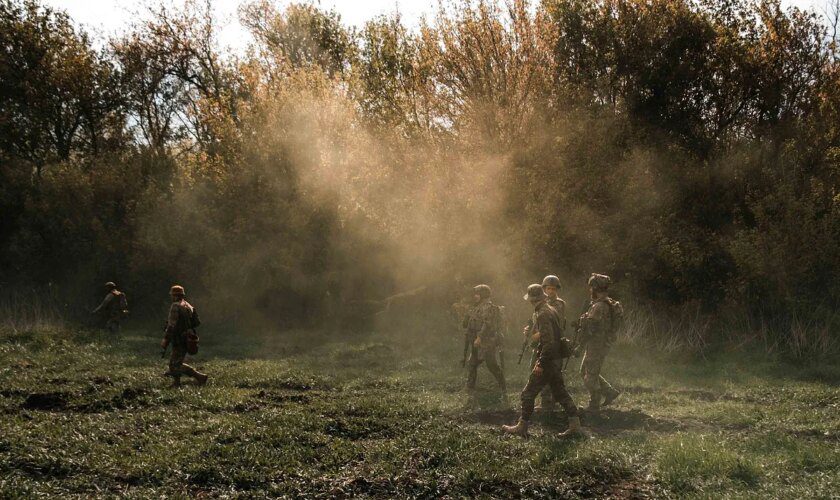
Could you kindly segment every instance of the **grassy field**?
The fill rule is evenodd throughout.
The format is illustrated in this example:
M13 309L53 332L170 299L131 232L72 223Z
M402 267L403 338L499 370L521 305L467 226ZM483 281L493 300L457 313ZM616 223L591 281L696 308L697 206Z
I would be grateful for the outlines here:
M464 409L458 338L443 343L369 336L334 339L292 332L268 341L206 333L194 363L212 376L209 386L168 389L155 334L128 330L117 340L97 332L44 331L2 334L0 346L0 497L47 495L159 496L454 497L643 497L836 498L840 492L840 367L823 365L796 367L759 360L720 359L702 362L669 358L618 345L605 373L624 393L615 405L598 416L583 418L592 438L566 441L555 436L567 424L562 414L537 414L530 440L501 435L499 425L515 421L518 394L526 375L524 366L516 367L513 349L508 352L507 374L513 408L504 408L495 397L488 372L480 372L479 407ZM580 377L572 370L568 381L577 402L585 404Z

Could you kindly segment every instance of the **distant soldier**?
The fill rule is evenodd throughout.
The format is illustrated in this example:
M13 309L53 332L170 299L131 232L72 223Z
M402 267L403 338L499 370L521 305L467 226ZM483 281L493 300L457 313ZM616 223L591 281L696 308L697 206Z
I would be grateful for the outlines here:
M543 279L542 284L543 290L547 296L546 302L557 312L561 320L562 331L565 331L566 321L565 310L566 304L558 295L560 287L560 281L558 277L554 275L548 275ZM556 407L556 403L553 399L550 386L546 385L543 389L540 395L541 403L534 408L548 411L553 411ZM532 342L531 347L533 348L530 365L530 369L533 370L539 355L538 344ZM532 334L533 324L532 317L523 329L523 334L525 337L525 342L528 342Z
M535 398L546 385L551 388L554 398L563 407L568 418L569 426L560 436L583 435L580 424L577 407L565 387L562 372L562 360L571 354L568 341L562 337L563 327L563 320L556 310L547 304L547 297L541 284L532 284L528 288L524 299L530 302L534 307L532 322L532 337L538 346L538 357L526 385L521 394L521 416L515 426L502 426L504 432L525 437L528 431L529 421L534 410Z
M187 352L187 337L191 330L198 326L199 322L196 310L185 298L185 292L183 286L175 285L171 287L170 294L172 302L165 328L165 335L160 345L164 352L170 344L172 349L169 361L169 369L164 375L173 377L173 387L180 387L180 380L183 375L194 377L199 385L205 385L209 376L199 372L184 362Z
M474 306L464 318L462 326L466 329L464 360L468 367L467 391L473 400L476 383L478 366L483 362L496 380L501 391L501 400L506 400L506 385L503 373L496 358L502 344L501 331L501 309L490 301L491 291L490 287L482 284L474 287Z
M623 319L623 309L620 303L608 297L608 290L611 280L609 276L598 274L592 274L588 282L591 300L588 310L580 317L581 339L581 344L585 351L581 366L581 373L584 384L590 394L589 410L596 411L602 406L610 405L621 393L612 387L601 374L602 367L607 354L612 344L616 339L617 331Z
M126 295L122 292L118 290L114 282L107 282L104 286L106 290L106 295L98 307L91 312L91 314L98 317L101 325L111 333L119 333L120 329L120 323L123 317L128 314L128 305Z

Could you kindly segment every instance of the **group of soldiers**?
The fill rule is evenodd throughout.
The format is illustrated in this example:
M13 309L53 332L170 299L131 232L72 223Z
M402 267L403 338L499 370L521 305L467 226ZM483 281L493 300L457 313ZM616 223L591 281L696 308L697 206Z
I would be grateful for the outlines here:
M562 435L581 434L579 410L565 386L564 371L570 357L582 349L583 355L580 369L584 385L591 395L587 411L596 411L614 401L620 394L600 373L623 316L622 304L609 297L610 277L600 274L592 274L588 281L590 298L585 311L575 323L575 341L566 338L566 303L559 297L560 279L553 275L546 276L540 284L531 284L523 298L533 306L533 314L523 329L523 351L529 344L533 349L529 379L521 393L521 416L515 425L503 426L503 432L527 437L529 422L534 412L536 398L541 393L542 410L552 410L557 403L564 409L570 425ZM491 302L491 288L485 284L474 286L473 305L464 317L462 326L466 330L464 363L468 369L466 388L470 398L474 398L478 367L483 363L497 381L505 403L507 391L503 370L502 341L503 308ZM174 284L170 289L171 304L160 345L164 355L171 345L168 368L164 375L173 378L173 387L179 387L183 376L193 377L199 385L205 385L209 377L184 362L190 348L190 342L198 342L195 330L200 323L195 307L187 301L184 287ZM128 313L126 296L111 281L105 284L106 296L92 314L99 315L105 328L112 332L119 332L121 319Z
M171 352L169 356L168 369L163 375L173 378L173 387L180 387L182 375L194 378L199 386L207 383L208 376L184 362L189 350L190 339L197 339L196 329L200 323L197 311L187 300L184 288L179 285L173 285L170 289L170 295L171 303L164 328L164 337L161 341L162 357L165 357L167 350L171 345ZM99 318L103 328L112 333L119 333L121 320L128 314L128 303L125 293L119 290L114 282L105 283L106 295L98 307L90 313Z
M564 371L569 359L581 351L583 355L580 371L590 398L586 411L595 412L614 401L621 394L600 373L623 317L623 310L620 303L609 297L610 276L593 273L588 281L590 299L584 312L575 323L575 340L566 337L566 303L559 297L560 279L553 275L546 276L540 284L531 284L523 298L533 306L534 312L523 329L523 351L529 344L533 349L529 379L521 393L521 416L516 424L502 427L503 432L527 437L529 422L535 410L535 399L542 392L542 409L551 411L558 402L565 412L569 423L568 429L560 436L582 435L578 408L565 386ZM462 326L466 330L465 351L468 370L466 389L471 401L474 397L477 369L483 362L497 382L506 403L506 386L503 371L502 336L503 308L491 302L491 288L484 284L474 287L474 305L465 315Z

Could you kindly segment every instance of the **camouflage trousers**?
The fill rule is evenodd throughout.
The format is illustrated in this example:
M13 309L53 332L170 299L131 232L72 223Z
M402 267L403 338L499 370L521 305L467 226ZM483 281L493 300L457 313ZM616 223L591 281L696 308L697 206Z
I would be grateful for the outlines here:
M506 391L506 384L504 376L500 367L497 361L495 349L491 350L473 346L471 352L468 363L468 367L467 390L474 390L476 385L478 368L480 364L484 363L497 382L502 391Z
M105 330L113 334L119 334L121 329L120 320L112 318L107 320L106 320L103 326Z
M521 393L521 418L527 422L533 414L536 396L547 386L550 390L555 400L564 408L565 412L569 417L577 415L577 407L565 386L562 371L562 359L556 359L542 365L542 371L539 375L532 371L526 384Z
M609 382L600 374L606 357L609 350L609 345L597 343L596 344L588 345L581 363L580 369L584 384L593 399L596 400L604 393L614 391Z
M543 408L548 408L554 406L555 402L552 395L550 386L547 383L540 393L540 397ZM532 371L534 367L539 356L539 352L537 349L533 349L530 364L530 368Z
M187 354L185 347L173 345L169 361L169 369L165 375L173 377L176 381L180 381L180 376L189 376L197 379L200 373L191 366L183 362Z

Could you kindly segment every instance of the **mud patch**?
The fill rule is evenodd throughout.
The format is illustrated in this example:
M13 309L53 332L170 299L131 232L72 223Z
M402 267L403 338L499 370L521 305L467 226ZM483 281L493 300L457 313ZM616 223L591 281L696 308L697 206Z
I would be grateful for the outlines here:
M54 411L60 411L66 409L70 395L68 392L51 392L47 393L32 393L28 394L25 400L21 405L21 408L29 410Z

